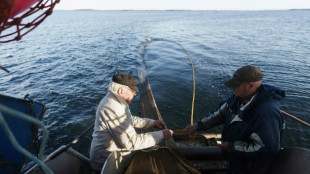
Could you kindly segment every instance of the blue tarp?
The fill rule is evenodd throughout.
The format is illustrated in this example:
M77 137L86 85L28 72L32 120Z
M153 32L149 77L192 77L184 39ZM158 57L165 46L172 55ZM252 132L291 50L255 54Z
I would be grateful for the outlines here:
M8 174L19 173L25 160L25 156L16 150L12 145L2 127L0 129L0 174ZM2 114L8 125L15 137L18 142L23 148L28 149L32 146L35 146L33 141L33 137L37 131L37 126L32 123L26 121L15 117L5 113ZM0 95L0 103L10 108L26 114L41 121L45 111L45 105L41 104L37 102L23 99L20 99L8 96Z

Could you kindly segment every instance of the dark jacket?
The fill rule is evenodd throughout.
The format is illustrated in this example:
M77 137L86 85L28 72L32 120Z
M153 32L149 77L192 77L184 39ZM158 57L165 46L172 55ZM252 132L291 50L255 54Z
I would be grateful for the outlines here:
M284 91L272 86L266 85L261 85L255 95L250 102L248 102L246 106L243 106L242 100L232 95L227 101L220 105L219 109L197 123L199 128L197 129L206 129L214 127L221 124L225 124L222 133L222 142L229 141L227 156L230 164L229 173L267 173L269 167L274 156L280 149L280 144L282 131L284 128L284 122L279 107L275 101L283 99L285 95Z

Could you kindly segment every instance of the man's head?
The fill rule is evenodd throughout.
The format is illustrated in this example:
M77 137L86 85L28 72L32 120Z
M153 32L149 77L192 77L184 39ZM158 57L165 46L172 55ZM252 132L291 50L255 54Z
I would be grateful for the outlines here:
M139 81L132 76L128 74L117 74L112 77L112 82L113 82L120 85L117 85L117 89L115 89L115 93L116 91L128 104L132 104L131 103L133 99L135 95L136 97L136 92L138 92L137 83Z
M240 68L235 72L233 78L232 78L226 82L225 81L225 85L233 89L235 94L235 96L243 98L246 101L250 99L255 93L261 84L261 82L263 75L261 71L256 67L251 65L247 65Z

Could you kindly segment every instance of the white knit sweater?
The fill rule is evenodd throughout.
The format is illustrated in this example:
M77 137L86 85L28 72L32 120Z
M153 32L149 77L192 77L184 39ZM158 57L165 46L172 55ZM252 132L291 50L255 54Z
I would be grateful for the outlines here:
M109 155L112 151L119 151L124 155L128 154L133 150L138 150L151 147L155 145L160 142L163 138L162 131L157 131L139 134L138 134L134 128L149 128L154 126L154 120L145 118L141 118L131 115L128 104L126 102L122 97L115 92L117 88L114 87L120 84L117 84L111 81L110 90L106 95L101 101L98 107L96 114L96 118L94 127L94 131L92 135L93 139L92 140L90 152L90 159L92 167L97 170L101 170L102 166Z

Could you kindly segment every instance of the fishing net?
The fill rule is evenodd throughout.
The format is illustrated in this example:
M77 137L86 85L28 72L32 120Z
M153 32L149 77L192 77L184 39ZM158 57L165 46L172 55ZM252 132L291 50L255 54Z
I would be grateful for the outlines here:
M51 15L56 4L60 2L60 0L41 0L31 7L25 12L21 15L13 17L11 12L14 8L14 0L1 0L0 5L0 43L5 43L16 40L17 41L34 29L45 20L47 16ZM20 8L26 8L21 6Z
M160 144L159 143L160 148L151 149L148 151L138 151L127 169L126 174L143 174L147 173L152 174L178 173L179 174L200 173L199 171L189 164L188 160L180 153L173 139L171 138L168 140L166 140ZM140 74L140 80L143 82L140 82L140 99L141 115L157 120L162 118L155 102L151 89L150 85L147 79Z

